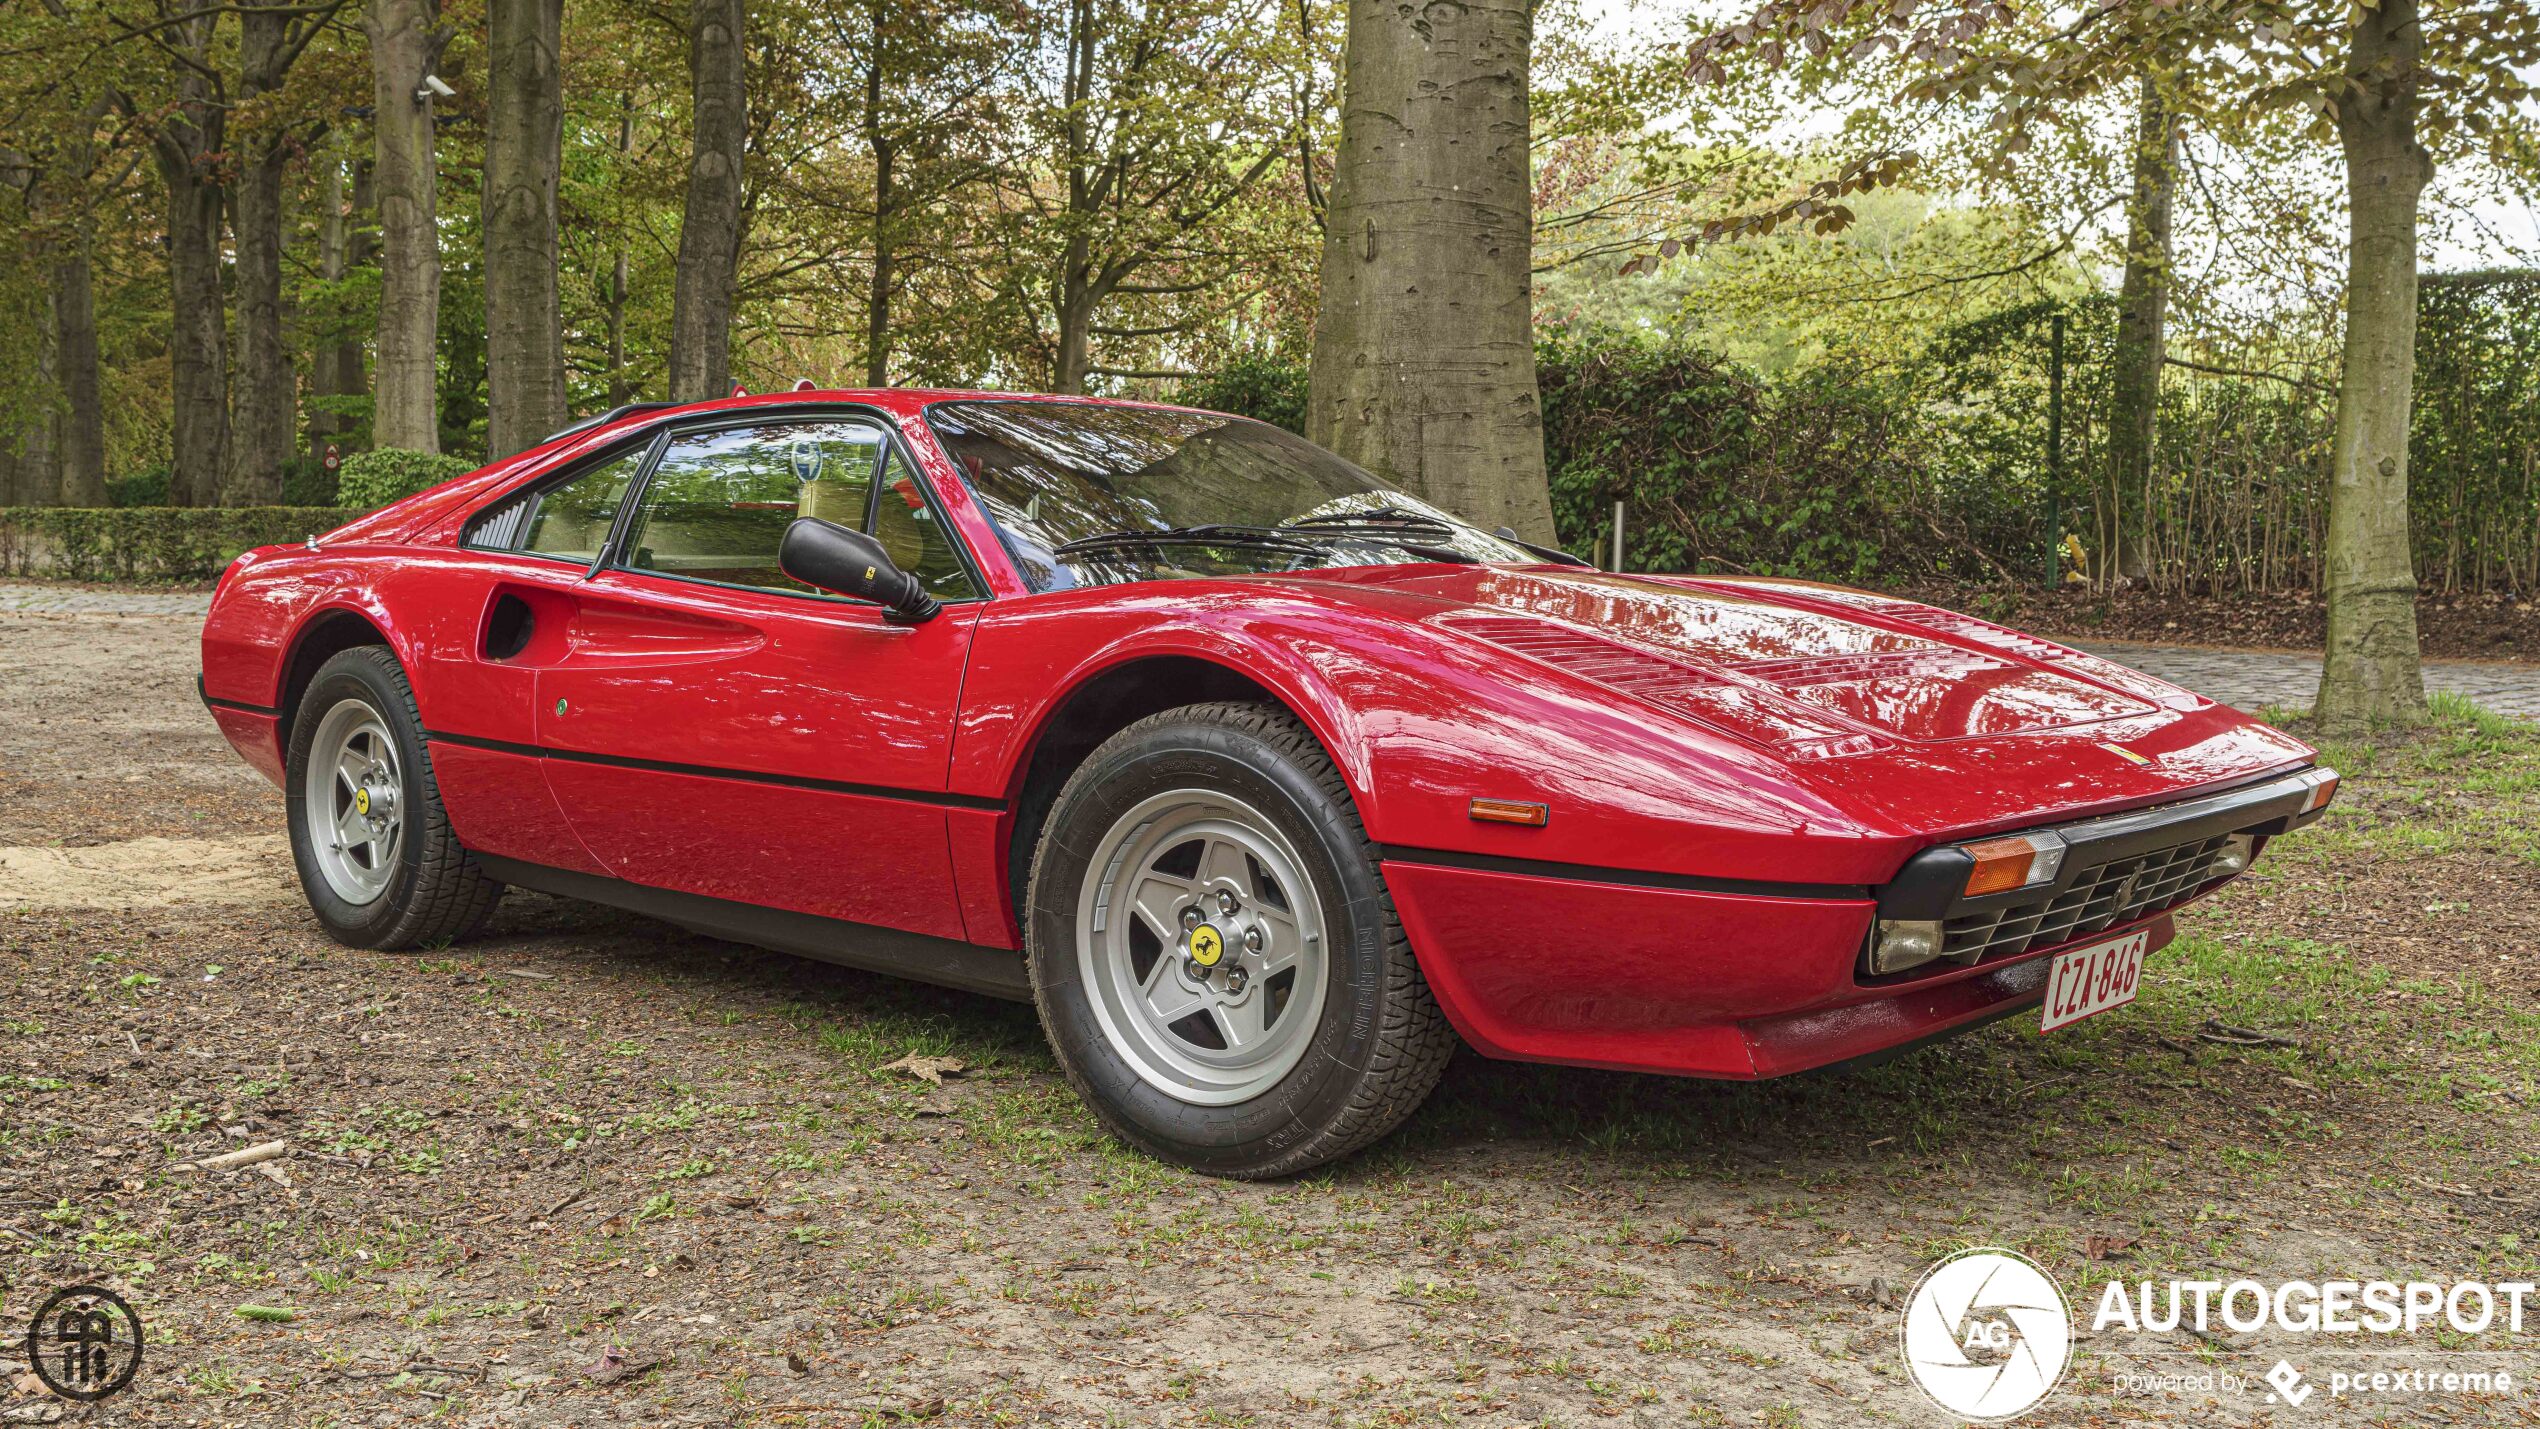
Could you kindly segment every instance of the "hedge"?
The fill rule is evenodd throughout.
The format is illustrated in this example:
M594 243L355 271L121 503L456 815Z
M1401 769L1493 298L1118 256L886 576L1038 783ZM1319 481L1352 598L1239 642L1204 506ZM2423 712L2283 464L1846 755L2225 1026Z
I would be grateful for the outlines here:
M214 578L239 553L253 547L294 543L343 525L362 513L354 508L273 506L217 508L142 507L114 508L0 507L0 574L98 581L179 582Z

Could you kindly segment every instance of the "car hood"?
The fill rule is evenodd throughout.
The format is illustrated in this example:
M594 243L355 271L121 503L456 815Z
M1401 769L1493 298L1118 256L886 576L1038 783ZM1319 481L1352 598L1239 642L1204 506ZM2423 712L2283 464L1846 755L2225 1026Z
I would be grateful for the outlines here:
M1663 716L1732 742L1721 755L1740 764L1764 755L1798 788L1874 830L1921 835L2005 827L2152 803L2308 762L2311 752L2297 740L2203 697L2099 657L1920 603L1807 582L1623 575L1584 570L1425 565L1315 573L1314 584L1455 640L1481 642L1501 676L1541 683L1523 670L1543 666L1591 686L1616 710Z
M1392 589L1438 601L1429 622L1595 681L1626 695L1807 758L1851 753L1898 741L1915 744L2066 730L2211 703L2178 688L2104 660L1934 608L1843 589L1802 584L1477 568L1387 582Z

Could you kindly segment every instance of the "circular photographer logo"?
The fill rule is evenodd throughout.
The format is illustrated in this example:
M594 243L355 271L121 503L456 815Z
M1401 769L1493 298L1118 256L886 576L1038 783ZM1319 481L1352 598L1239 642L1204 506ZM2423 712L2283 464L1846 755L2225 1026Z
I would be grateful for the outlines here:
M2052 1280L2029 1259L2007 1250L1978 1247L1944 1259L1925 1275L1906 1305L1901 1333L1904 1361L1917 1386L1942 1410L1973 1420L2002 1420L2021 1414L2042 1400L2058 1383L2070 1358L2071 1322L2067 1305Z
M25 1347L30 1366L47 1387L66 1400L98 1401L128 1386L142 1359L143 1339L139 1317L115 1292L94 1285L77 1285L57 1291L40 1306L28 1330Z

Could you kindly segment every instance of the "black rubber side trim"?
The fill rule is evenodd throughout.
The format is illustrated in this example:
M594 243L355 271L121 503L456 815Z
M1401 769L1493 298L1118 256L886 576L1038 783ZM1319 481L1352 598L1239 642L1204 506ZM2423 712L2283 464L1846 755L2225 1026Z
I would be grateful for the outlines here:
M212 697L207 694L204 676L198 674L196 681L198 698L208 708L228 709L260 715L278 717L280 712L277 708Z
M1005 811L1010 805L1003 799L885 786L797 778L752 771L613 756L427 730L426 738L435 742L521 756L616 767L652 772L732 780L773 786L896 800L943 807L985 811Z
M1378 852L1384 861L1656 889L1795 898L1866 900L1872 896L1867 885L1781 882L1669 874L1508 857L1383 845Z
M1029 1002L1032 996L1026 963L1021 952L637 884L614 878L471 853L487 874L509 885L610 906L677 924L694 932L854 968L903 977L1014 1001Z

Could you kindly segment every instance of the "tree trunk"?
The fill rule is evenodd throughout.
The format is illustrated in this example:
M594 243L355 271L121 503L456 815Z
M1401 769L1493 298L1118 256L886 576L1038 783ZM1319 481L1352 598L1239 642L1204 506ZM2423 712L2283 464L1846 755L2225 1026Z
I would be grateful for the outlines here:
M319 202L318 277L332 292L346 275L353 224L347 209L348 198L343 155L330 150L322 169ZM314 342L311 357L312 397L320 399L341 395L338 345L320 337ZM312 402L306 416L306 438L313 455L344 429L343 419L320 400Z
M1553 540L1531 326L1529 131L1530 7L1521 0L1476 0L1461 6L1406 7L1383 0L1350 0L1341 129L1321 273L1321 302L1310 372L1308 436L1405 488L1487 528L1506 524L1533 541Z
M2337 120L2348 169L2351 228L2344 357L2333 446L2326 565L2327 647L2315 712L2324 729L2346 733L2372 722L2422 723L2428 715L2420 665L2408 509L2408 459L2417 301L2417 228L2419 199L2433 167L2416 136L2421 38L2416 0L2382 0L2380 7L2356 10L2349 62L2351 85L2338 100Z
M0 489L0 505L50 506L62 504L60 446L63 412L52 396L59 391L58 320L54 294L48 291L43 298L45 313L37 325L34 378L36 389L47 397L20 421L14 453L14 490ZM6 434L0 434L0 444L6 444Z
M616 251L605 304L607 344L608 409L613 410L633 401L633 388L626 374L626 325L630 286L631 253L622 242ZM622 174L632 154L632 94L622 94L617 146Z
M373 440L380 447L439 452L436 358L441 276L437 223L437 162L432 101L422 86L440 43L432 28L438 12L434 0L373 0L366 16L375 85L375 183L381 234L381 286Z
M234 157L237 165L231 196L237 326L229 460L222 479L221 501L233 505L273 504L279 501L283 465L294 451L295 377L284 340L282 304L283 184L287 159L286 135L269 126L245 137ZM239 48L240 88L249 101L279 89L289 63L290 18L275 9L253 8L242 10Z
M373 208L372 165L367 158L331 165L326 200L328 217L321 233L321 273L332 284L370 265L376 256L368 216ZM315 359L314 389L320 394L339 399L355 399L369 393L366 346L358 335L345 331L319 347ZM348 412L323 412L311 418L312 449L327 441L348 444L357 439L361 423ZM348 198L344 169L351 169Z
M2149 545L2149 489L2158 422L2172 232L2177 123L2152 73L2142 73L2125 264L2111 367L2111 415L2106 448L2108 486L2115 505L2113 571L2137 583L2149 579L2152 566Z
M559 66L562 0L493 0L490 11L490 107L485 170L484 211L489 460L500 459L535 445L566 424L567 414L558 276L558 196L563 115Z
M1097 301L1091 296L1090 249L1087 240L1080 235L1071 237L1065 247L1054 308L1057 329L1052 391L1063 394L1083 394L1090 358L1090 327Z
M675 276L669 396L679 402L726 396L731 388L729 357L730 327L742 215L742 166L746 132L743 0L692 0L690 22L692 97L692 154Z
M56 448L58 479L56 492L45 498L68 506L95 507L105 506L103 421L99 345L90 250L91 237L84 219L67 247L53 262L50 278L54 361L65 403Z
M171 284L172 329L170 342L173 458L168 500L179 507L212 505L226 469L229 432L224 307L221 283L222 236L220 187L181 140L163 135L154 146L167 197L167 238Z
M886 14L878 0L868 8L872 50L867 60L864 129L874 168L873 256L868 298L865 384L873 389L888 386L890 323L893 275L894 172L897 144L883 126Z

